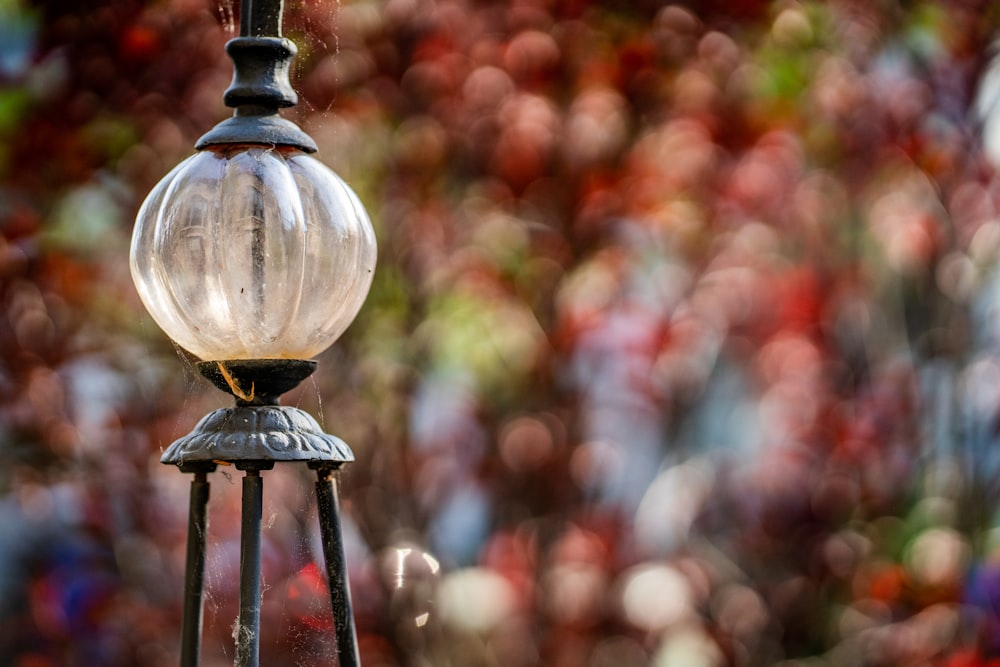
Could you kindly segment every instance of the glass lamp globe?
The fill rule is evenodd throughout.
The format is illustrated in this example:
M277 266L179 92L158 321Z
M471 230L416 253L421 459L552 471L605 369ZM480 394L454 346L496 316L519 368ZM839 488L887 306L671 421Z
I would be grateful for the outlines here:
M295 148L248 145L216 145L195 154L183 161L156 185L139 210L129 252L131 273L142 302L160 327L176 343L204 361L248 359L310 359L331 345L354 319L370 288L376 260L376 242L372 225L360 201L350 187L325 165Z

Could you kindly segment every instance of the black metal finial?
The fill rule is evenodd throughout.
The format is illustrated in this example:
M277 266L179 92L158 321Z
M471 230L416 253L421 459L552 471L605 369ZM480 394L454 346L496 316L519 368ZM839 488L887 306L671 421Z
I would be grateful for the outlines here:
M237 144L254 144L272 146L288 146L312 153L317 150L316 143L295 124L279 115L278 109L294 106L298 99L289 79L291 62L297 52L296 44L281 36L283 0L244 0L241 4L240 36L227 43L226 50L234 64L234 79L224 95L226 105L236 110L234 116L217 125L198 140L195 146L199 151L216 145Z

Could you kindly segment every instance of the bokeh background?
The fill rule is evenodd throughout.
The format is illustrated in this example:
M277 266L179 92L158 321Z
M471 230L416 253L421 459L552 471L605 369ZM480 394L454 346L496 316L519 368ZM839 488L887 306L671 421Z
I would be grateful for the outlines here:
M287 0L286 32L301 48L293 78L302 103L288 114L317 139L321 157L356 189L375 221L381 251L368 303L343 339L320 357L320 371L289 397L350 443L359 459L342 473L345 538L365 667L979 666L1000 665L1000 182L989 156L999 154L1000 74L989 74L1000 9L986 0L687 1L623 0ZM229 113L220 101L232 71L223 49L239 9L229 0L0 0L0 664L16 667L177 665L188 476L157 462L163 449L226 398L203 382L142 309L127 273L128 242L136 209L155 182L192 151L194 140ZM334 659L309 472L290 465L265 474L263 665L333 665ZM204 666L231 665L238 571L239 476L223 469L213 475Z

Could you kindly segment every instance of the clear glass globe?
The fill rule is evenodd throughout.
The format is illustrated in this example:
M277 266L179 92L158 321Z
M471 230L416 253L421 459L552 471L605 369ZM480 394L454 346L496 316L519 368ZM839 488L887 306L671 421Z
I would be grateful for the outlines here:
M371 222L354 192L329 167L295 149L254 146L222 146L194 154L180 164L154 187L138 213L130 250L130 271L143 304L164 332L182 347L203 360L287 358L308 360L331 345L354 319L370 288L376 260L376 241Z

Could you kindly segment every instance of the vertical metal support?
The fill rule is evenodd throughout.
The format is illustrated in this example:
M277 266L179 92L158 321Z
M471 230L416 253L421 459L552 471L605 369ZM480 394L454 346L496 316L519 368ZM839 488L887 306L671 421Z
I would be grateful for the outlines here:
M283 11L283 0L242 0L241 5L241 24L240 35L244 37L271 36L280 37Z
M316 488L322 543L331 598L339 667L360 667L358 644L353 615L342 536L337 486L332 466L316 466L318 476Z
M236 631L236 642L235 667L259 667L261 592L261 540L263 481L258 468L247 469L243 482L240 573L240 608Z
M197 667L199 663L203 617L203 606L202 601L204 582L207 530L207 508L210 492L210 485L207 479L207 473L215 469L215 465L182 467L183 472L194 472L190 490L188 531L187 540L180 662L181 667Z

